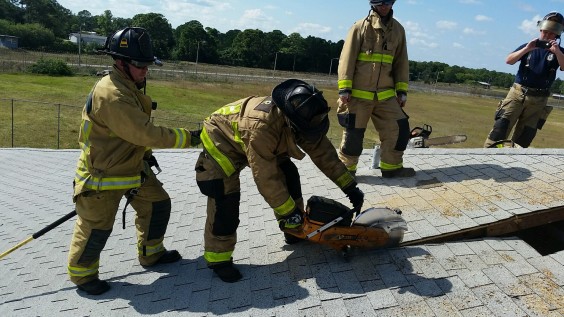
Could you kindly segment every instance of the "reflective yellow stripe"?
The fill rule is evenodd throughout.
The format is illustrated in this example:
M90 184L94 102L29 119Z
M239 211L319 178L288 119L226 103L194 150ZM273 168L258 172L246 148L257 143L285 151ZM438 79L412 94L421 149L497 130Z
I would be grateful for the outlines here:
M162 242L154 246L146 246L139 244L138 247L138 254L142 256L150 256L166 250L163 243Z
M174 147L175 148L184 148L186 147L187 137L186 131L184 129L176 128L177 129L173 129L173 130L176 135L176 141Z
M75 175L75 180L76 184L79 184L86 188L94 190L114 190L123 189L136 188L141 186L141 175L132 176L126 177L95 177L90 174L84 165L84 161L80 160Z
M295 202L294 201L290 196L285 203L280 206L274 208L275 213L281 216L285 216L289 214L293 211L296 206Z
M80 144L82 150L85 151L89 148L90 144L89 140L89 136L92 128L91 122L87 120L82 120L81 126L82 134L83 134L82 141Z
M407 92L408 90L408 83L404 82L399 82L395 84L395 89L398 91L403 91Z
M96 261L96 262L87 267L76 267L69 265L68 266L68 273L70 276L79 277L83 277L93 275L97 273L98 273L99 265L99 260Z
M212 157L221 167L226 175L227 176L231 176L236 170L232 163L227 156L226 156L216 147L214 143L209 136L205 128L204 128L201 133L200 137L204 146L206 150Z
M352 80L339 80L338 83L338 88L341 89L351 89L352 87Z
M204 259L209 263L214 263L231 261L231 258L233 251L231 251L220 253L205 251L204 254Z
M347 166L347 170L350 172L355 172L357 170L357 166L356 164L348 167Z
M372 62L378 62L383 63L392 64L394 58L392 55L376 53L372 54L360 53L357 60L359 61Z
M339 177L336 181L337 186L339 186L339 188L344 188L352 182L354 181L354 179L352 175L348 172L345 172L344 174ZM356 167L355 165L355 169L356 171Z
M403 165L402 163L398 164L391 164L385 163L381 161L380 162L380 169L383 170L393 170L398 169L402 167L403 167Z
M232 127L234 134L234 139L241 147L244 153L245 151L246 153L246 147L241 137L240 133L238 129L238 123L236 122L232 122Z
M229 115L239 113L241 109L242 104L240 103L236 104L229 104L219 109L212 113L213 116L213 114L224 115Z
M377 100L386 100L395 97L396 95L395 91L392 89L387 90L380 92L376 94L373 92L360 90L356 89L352 89L352 96L356 98L368 100L375 100L375 96L377 96Z

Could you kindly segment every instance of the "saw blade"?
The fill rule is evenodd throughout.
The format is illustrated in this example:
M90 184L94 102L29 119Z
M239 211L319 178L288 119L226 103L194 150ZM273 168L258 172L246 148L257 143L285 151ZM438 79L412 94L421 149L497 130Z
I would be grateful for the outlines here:
M466 135L453 135L451 136L446 136L427 139L424 139L424 143L425 147L440 145L444 145L464 142L468 139Z

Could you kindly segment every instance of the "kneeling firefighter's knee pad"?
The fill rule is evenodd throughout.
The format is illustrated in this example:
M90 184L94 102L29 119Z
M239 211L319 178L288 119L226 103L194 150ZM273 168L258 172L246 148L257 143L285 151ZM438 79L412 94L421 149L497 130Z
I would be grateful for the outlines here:
M397 120L397 122L399 129L397 141L395 146L395 150L400 151L404 151L406 148L410 138L411 134L408 118L404 118L404 119Z
M362 152L363 148L363 142L364 136L366 129L361 129L347 128L344 142L341 148L342 153L346 155L355 156L360 156Z
M240 221L239 216L240 192L235 192L237 193L232 193L215 198L216 211L215 216L215 220L213 226L212 233L217 236L226 236L231 235L235 233Z
M507 118L499 117L495 122L492 131L490 132L489 139L494 141L506 139L510 122Z
M165 200L152 203L152 212L148 232L147 240L158 239L165 235L168 224L170 218L171 208L171 202L170 198Z

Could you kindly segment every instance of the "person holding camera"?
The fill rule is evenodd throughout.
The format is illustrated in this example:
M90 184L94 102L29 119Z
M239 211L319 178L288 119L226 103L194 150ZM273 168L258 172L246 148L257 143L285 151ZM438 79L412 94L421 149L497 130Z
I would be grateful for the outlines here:
M515 81L505 99L501 101L495 114L495 122L485 142L483 147L502 147L510 132L515 127L510 141L523 148L529 147L537 133L543 126L553 107L547 105L550 94L550 88L556 77L557 69L564 70L564 51L559 40L564 28L564 16L557 12L550 12L537 24L540 32L539 37L532 40L520 46L506 57L506 63L512 65L520 61L519 68L515 77Z
M150 148L184 148L199 144L199 131L192 131L182 128L170 128L154 125L151 121L151 113L157 106L144 92L148 67L158 61L154 55L150 35L144 28L129 27L118 31L108 38L104 47L100 52L111 56L114 60L113 70L96 83L88 96L83 110L79 138L81 153L77 165L73 184L77 218L70 245L68 260L68 272L70 279L79 289L90 295L98 295L110 290L110 283L99 278L100 255L112 231L120 202L123 197L127 198L126 208L130 203L136 212L135 219L138 261L144 267L179 261L182 257L177 250L167 250L163 243L171 212L171 199L150 167L158 165Z

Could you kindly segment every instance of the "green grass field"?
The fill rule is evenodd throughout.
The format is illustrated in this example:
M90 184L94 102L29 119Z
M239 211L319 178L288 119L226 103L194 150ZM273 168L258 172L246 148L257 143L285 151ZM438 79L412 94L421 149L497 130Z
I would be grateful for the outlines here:
M0 147L12 147L12 132L15 147L68 148L77 148L77 138L81 112L84 101L92 86L100 78L86 76L64 77L53 77L24 74L0 74ZM146 93L158 102L158 110L154 112L156 124L174 127L185 127L193 129L208 115L225 104L250 95L269 95L273 84L267 83L225 82L211 82L182 80L172 81L149 80ZM433 127L433 137L455 134L467 134L468 140L464 143L443 147L473 148L482 147L485 138L491 127L498 100L476 96L448 95L416 91L409 94L408 103L405 110L409 114L411 127L419 126L425 123ZM533 147L564 148L564 143L558 134L564 127L564 111L556 108L551 114L546 125L533 142ZM337 147L340 141L341 129L337 122L335 113L336 109L337 91L335 87L320 87L331 106L331 126L329 136ZM379 141L374 127L368 126L365 141L365 148L370 148ZM12 111L14 119L12 123Z

